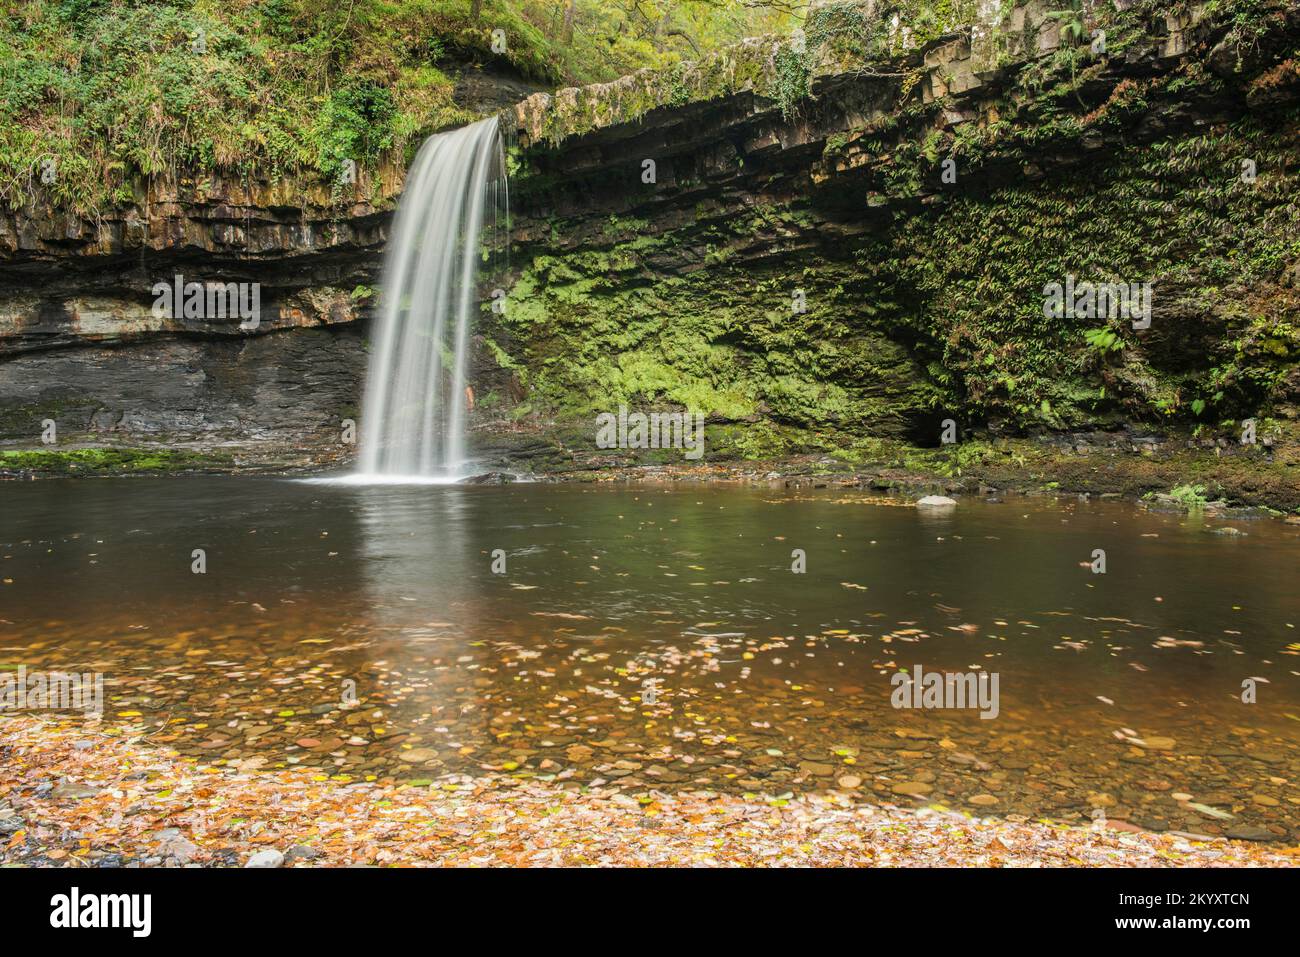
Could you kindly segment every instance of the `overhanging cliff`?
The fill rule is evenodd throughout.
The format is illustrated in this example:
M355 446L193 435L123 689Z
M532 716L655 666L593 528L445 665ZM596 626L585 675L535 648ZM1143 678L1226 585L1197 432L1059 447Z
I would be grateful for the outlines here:
M516 108L523 170L516 183L522 268L504 318L487 320L540 406L582 416L622 395L708 411L716 423L745 422L739 441L775 451L791 440L832 449L883 435L934 445L945 417L966 429L1023 432L1207 424L1262 413L1290 420L1296 415L1295 245L1297 10L1289 5L1131 4L1111 17L1085 22L1093 43L1064 44L1061 20L1036 1L989 26L909 48L887 14L862 5L821 26L811 18L799 58L784 43L757 42L692 74L643 76L554 97L538 95ZM1150 328L1138 331L1113 320L1043 315L1043 288L1071 276L1099 282L1149 283L1154 291Z
M706 412L714 452L747 456L833 449L862 458L886 439L934 445L942 419L955 418L964 434L1108 432L1173 425L1213 443L1223 423L1258 414L1271 437L1268 454L1290 465L1298 389L1295 308L1298 72L1294 61L1300 16L1289 3L1128 4L1079 15L1080 44L1070 43L1072 22L1035 0L975 27L917 38L886 4L829 4L813 12L802 38L754 40L693 66L527 100L504 114L512 128L514 239L510 272L486 277L473 380L480 445L515 432L578 440L596 413L622 401ZM56 418L62 439L222 446L253 461L317 462L347 456L338 422L356 413L364 364L364 327L377 283L384 232L403 174L396 164L362 179L346 197L327 185L180 182L92 223L34 203L0 224L0 441L31 446L45 417ZM153 320L148 290L155 280L193 271L195 278L262 282L264 322L251 333L230 322ZM1151 328L1043 313L1043 286L1067 278L1152 284ZM487 308L495 287L510 292L502 315Z

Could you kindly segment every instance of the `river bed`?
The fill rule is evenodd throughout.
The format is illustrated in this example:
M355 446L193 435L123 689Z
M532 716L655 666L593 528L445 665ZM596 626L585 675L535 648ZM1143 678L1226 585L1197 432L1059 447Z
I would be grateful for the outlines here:
M866 802L945 807L1015 820L1124 820L1142 828L1276 840L1300 838L1300 596L1295 587L1300 528L1266 520L1228 520L1071 499L1019 498L933 510L859 492L694 485L350 486L254 477L18 481L0 484L0 667L103 673L106 724L138 731L198 762L257 770L306 765L333 779L425 784L448 774L502 773L571 787L618 786L630 794L703 789L757 795L778 803L810 791L838 790ZM921 670L997 675L996 718L972 708L897 708L893 675ZM1098 548L1105 552L1105 574L1093 573Z

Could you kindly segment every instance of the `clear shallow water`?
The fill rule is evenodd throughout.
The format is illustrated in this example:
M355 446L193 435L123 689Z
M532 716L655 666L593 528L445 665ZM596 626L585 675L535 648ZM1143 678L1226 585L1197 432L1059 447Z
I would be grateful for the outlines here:
M104 672L110 722L143 725L152 738L206 762L318 765L323 773L401 781L494 769L575 785L606 781L638 794L650 788L703 787L773 795L840 786L873 801L940 803L977 812L1085 820L1094 808L1144 826L1214 833L1240 827L1300 835L1300 645L1300 594L1295 588L1300 529L1278 523L1151 514L1127 505L1020 499L934 514L843 491L796 492L716 486L348 486L241 477L0 482L0 665ZM895 710L890 674L919 665L926 669L981 669L999 674L1000 716L982 721L974 710ZM1262 676L1255 705L1241 703L1241 681ZM1096 548L1106 549L1107 574L1094 576L1086 566ZM791 574L792 548L806 551L807 574ZM206 550L207 574L191 573L192 549ZM506 575L492 573L494 549L506 551ZM655 704L640 700L646 679L657 680ZM1228 523L1246 536L1209 534ZM1232 814L1214 818L1190 803Z

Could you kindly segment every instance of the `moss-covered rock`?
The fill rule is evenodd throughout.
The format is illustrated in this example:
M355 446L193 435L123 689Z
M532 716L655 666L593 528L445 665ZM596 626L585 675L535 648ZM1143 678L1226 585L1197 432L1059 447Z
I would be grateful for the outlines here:
M1105 29L1105 50L1074 43L1068 21L1037 2L1000 9L996 23L954 32L937 20L930 34L904 36L890 9L828 5L802 41L810 84L797 105L777 92L779 52L797 47L765 40L724 53L686 73L648 74L521 105L516 272L506 316L483 319L525 389L527 414L574 422L621 402L689 408L763 433L763 449L820 442L847 448L865 436L937 445L944 418L968 434L1047 434L1079 429L1172 428L1190 436L1228 433L1248 415L1294 419L1300 399L1300 332L1293 321L1300 242L1294 195L1300 170L1293 132L1300 123L1292 62L1300 35L1300 14L1282 2L1252 0L1251 11L1213 2L1169 11L1151 0L1080 17L1083 36ZM1044 309L1046 288L1067 279L1150 284L1151 328L1136 329L1122 316L1051 315Z
M120 474L155 474L188 471L228 471L232 464L232 455L213 452L198 452L166 448L87 447L68 449L19 450L0 450L0 476L28 472L55 475Z

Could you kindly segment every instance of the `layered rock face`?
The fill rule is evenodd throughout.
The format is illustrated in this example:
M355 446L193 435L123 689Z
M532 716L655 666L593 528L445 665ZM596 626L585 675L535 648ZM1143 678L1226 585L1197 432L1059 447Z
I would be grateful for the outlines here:
M1285 434L1298 413L1295 212L1299 13L1279 2L1189 4L1176 14L1145 0L1070 21L1035 0L966 30L914 32L890 4L827 4L813 13L801 38L754 40L689 67L528 99L502 114L512 127L514 241L509 270L487 275L472 381L480 446L515 432L589 436L594 414L624 403L707 413L713 452L749 456L824 449L866 455L879 439L935 445L948 418L963 431L1071 434L1261 417L1261 429ZM159 442L230 448L250 463L325 462L347 457L339 424L357 413L365 364L364 333L402 170L391 166L346 187L188 180L143 191L139 202L89 223L34 204L0 220L0 443L33 445L51 417L63 441ZM151 286L179 274L196 281L261 283L262 319L252 331L231 319L155 320ZM1149 328L1095 313L1044 314L1044 288L1070 280L1150 286ZM487 308L494 288L508 291L504 312Z
M677 75L650 74L522 103L516 111L527 168L518 185L523 266L505 318L486 329L517 362L531 395L579 420L624 395L708 412L717 451L732 431L740 454L857 447L868 456L879 437L933 446L950 418L962 433L1104 433L1266 416L1274 432L1295 420L1300 393L1295 328L1296 225L1296 8L1264 3L1228 16L1219 4L1188 5L1175 15L1154 3L1134 3L1110 17L1078 20L1082 43L1070 44L1070 21L1033 2L984 27L914 45L885 9L824 7L810 19L801 50L761 41ZM1044 314L1047 287L1115 282L1150 294L1148 322L1082 308Z
M217 468L309 466L349 459L356 446L342 440L346 420L357 420L367 358L365 329L374 309L388 227L405 177L405 165L393 162L376 170L357 169L355 182L330 183L187 173L137 184L137 201L86 218L48 204L35 181L29 203L17 210L0 210L0 447L41 449L91 444L138 446L161 444L213 455ZM466 68L458 79L457 103L491 113L538 88L514 76ZM209 295L231 285L257 289L259 312L255 325L233 308L206 308ZM204 309L159 307L158 285L202 284ZM50 420L55 423L55 446L40 443Z
M359 378L365 363L361 328L377 280L387 221L400 176L389 171L376 182L361 182L375 197L340 208L324 186L309 193L280 186L213 180L152 187L137 204L91 222L36 204L0 218L0 245L5 263L0 278L0 441L37 446L45 420L54 419L60 443L86 441L246 446L250 456L277 462L300 446L325 455L340 433L339 420L356 414ZM206 311L189 318L169 305L156 310L155 284L174 285L180 283L257 285L259 312L256 328L234 309Z

